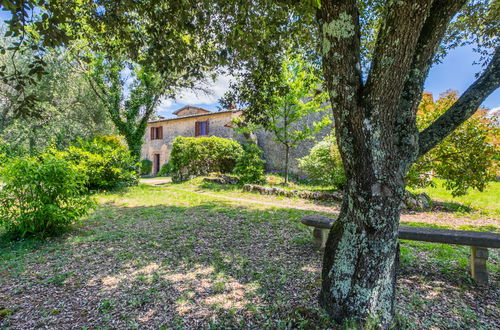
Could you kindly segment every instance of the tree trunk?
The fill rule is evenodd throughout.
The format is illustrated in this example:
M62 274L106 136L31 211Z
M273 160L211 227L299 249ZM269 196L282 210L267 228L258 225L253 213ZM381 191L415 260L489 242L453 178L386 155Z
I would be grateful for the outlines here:
M285 183L288 183L289 179L289 147L287 144L285 147Z
M140 138L135 135L137 134L135 134L131 136L126 134L125 138L128 147L131 154L134 158L135 161L139 162L140 160L142 146L143 142L142 139L142 135Z
M404 185L398 189L392 189L386 185L378 182L369 182L361 175L348 180L340 215L329 235L325 251L322 277L323 281L320 297L320 304L337 322L342 323L348 320L357 320L364 324L371 320L384 327L390 326L394 315L394 300L396 277L396 271L399 260L399 248L397 237L399 222L400 206L402 194L392 192L404 189ZM366 191L363 187L371 187L370 191Z

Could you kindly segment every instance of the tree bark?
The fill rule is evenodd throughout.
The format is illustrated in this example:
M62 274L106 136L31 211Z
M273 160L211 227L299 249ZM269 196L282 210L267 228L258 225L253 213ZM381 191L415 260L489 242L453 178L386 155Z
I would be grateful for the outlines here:
M287 145L285 145L285 183L288 183L289 179L289 146Z
M393 320L395 305L394 299L397 267L399 262L399 249L397 238L402 192L393 195L393 191L404 191L404 185L395 181L389 184L398 187L391 188L379 182L366 180L361 173L359 175L349 178L346 189L340 215L329 235L324 255L320 304L337 322L341 323L351 319L357 320L362 323L372 320L384 327L389 326ZM367 192L366 186L371 186L371 191Z

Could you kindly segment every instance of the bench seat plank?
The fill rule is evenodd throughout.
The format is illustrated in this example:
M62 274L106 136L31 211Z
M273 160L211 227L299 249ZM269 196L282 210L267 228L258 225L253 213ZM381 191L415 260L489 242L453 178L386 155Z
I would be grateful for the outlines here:
M488 232L482 232L455 230L441 229L420 227L400 226L398 235L400 239L419 241L470 246L471 247L470 268L471 276L479 284L488 284L488 271L486 265L488 257L488 252L487 248L500 248L500 234ZM307 215L302 218L302 224L314 227L313 234L317 248L325 248L329 232L335 219L318 215Z
M434 228L417 227L399 226L399 238L402 239L440 243L450 244L471 246L491 248L500 248L500 234L488 232L467 231L459 230L438 229Z
M399 231L399 238L408 240L421 241L450 244L494 248L500 248L500 234L488 232L467 231L459 230L438 229L432 228L418 227L400 226ZM315 215L307 215L302 218L303 224L317 228L324 229L330 229L335 219L323 216Z

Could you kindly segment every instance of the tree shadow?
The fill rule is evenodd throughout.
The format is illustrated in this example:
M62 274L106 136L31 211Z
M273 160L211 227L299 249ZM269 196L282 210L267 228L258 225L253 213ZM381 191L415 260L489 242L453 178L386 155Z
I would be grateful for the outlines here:
M155 205L130 207L108 203L100 206L81 226L61 238L24 249L20 243L0 247L2 255L16 252L10 262L20 266L15 272L0 263L0 298L6 298L6 307L14 311L12 315L0 321L0 325L21 328L46 327L136 328L152 327L181 328L231 327L254 328L323 328L336 326L318 310L316 299L319 291L322 256L314 247L310 230L301 224L300 219L307 211L291 209L256 209L228 204L222 201L204 201L201 205L189 206ZM402 273L405 279L421 275L424 267L403 266ZM463 290L463 282L438 275L437 279L456 290ZM467 288L468 295L484 295L475 289ZM418 254L413 261L420 265Z

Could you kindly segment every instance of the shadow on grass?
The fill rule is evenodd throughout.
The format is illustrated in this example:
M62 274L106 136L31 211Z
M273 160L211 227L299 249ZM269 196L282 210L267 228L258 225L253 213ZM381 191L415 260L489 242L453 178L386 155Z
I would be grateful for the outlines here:
M86 327L129 327L132 321L140 326L195 327L247 326L253 324L262 327L282 327L287 324L302 327L326 327L332 324L318 310L315 304L321 257L314 249L308 230L301 225L299 220L302 213L294 210L254 210L209 202L203 205L188 207L159 205L155 206L121 207L109 204L99 207L87 222L64 237L49 241L26 240L2 245L0 251L2 257L11 256L0 263L1 282L10 284L0 291L0 296L8 297L12 304L22 301L23 307L13 314L11 326L28 328L36 326L61 327L73 326L70 321L72 310L85 310ZM60 303L73 307L61 311ZM74 300L75 295L86 297L86 300ZM16 315L21 315L19 323L14 322ZM35 269L37 276L31 277ZM27 319L23 315L34 315Z
M83 225L62 238L41 242L32 241L14 242L0 246L0 256L11 255L7 260L0 258L0 297L5 297L13 314L0 325L21 328L44 327L62 328L69 327L136 327L197 328L204 327L289 328L327 328L335 325L317 309L316 299L320 286L321 254L315 250L309 230L300 223L300 216L310 212L291 209L272 209L258 210L217 201L203 200L201 195L198 205L187 206L163 205L126 207L110 203L100 206ZM403 262L403 274L408 277L420 275L425 267L443 267L439 262L432 261L424 265L420 259L428 257L428 250L406 244L405 258L413 257L412 262ZM450 284L461 283L462 279L450 278ZM463 266L460 262L455 271L463 273ZM451 256L447 250L441 261ZM463 258L465 252L458 250L459 257ZM442 296L438 295L433 300L439 302Z
M435 211L452 212L467 213L471 213L475 211L477 211L478 210L470 206L459 203L453 202L448 202L434 201L433 199L432 203L433 205L432 209Z

